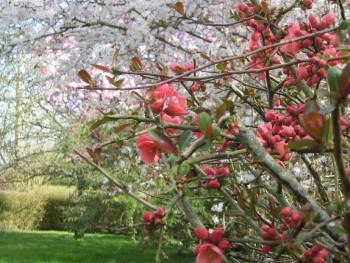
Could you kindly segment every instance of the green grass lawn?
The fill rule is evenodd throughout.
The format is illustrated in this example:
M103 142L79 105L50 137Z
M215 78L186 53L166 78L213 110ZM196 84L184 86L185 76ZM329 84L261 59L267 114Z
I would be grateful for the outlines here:
M0 263L45 263L77 263L75 262L93 263L153 263L155 258L156 248L141 246L136 242L127 237L122 236L95 234L87 234L82 240L74 240L71 234L63 232L0 232ZM165 252L169 259L161 262L172 263L194 263L194 257L190 254L180 253L179 248L166 248Z

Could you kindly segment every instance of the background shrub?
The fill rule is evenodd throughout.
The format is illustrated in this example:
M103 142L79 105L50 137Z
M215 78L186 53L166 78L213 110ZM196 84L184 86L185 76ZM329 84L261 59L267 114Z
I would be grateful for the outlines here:
M63 229L63 210L68 207L71 194L74 189L61 186L45 186L41 187L38 187L26 192L10 191L0 191L0 230L35 230L39 229L56 230Z

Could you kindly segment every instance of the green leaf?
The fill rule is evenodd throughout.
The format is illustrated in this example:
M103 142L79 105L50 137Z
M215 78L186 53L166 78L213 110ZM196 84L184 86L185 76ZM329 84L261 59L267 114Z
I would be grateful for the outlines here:
M178 142L179 150L182 151L187 147L192 137L192 132L191 130L187 130L183 132L180 137Z
M213 134L213 138L217 140L219 140L221 137L221 131L220 127L219 127L216 125L214 125Z
M114 84L114 86L118 87L116 88L121 88L124 82L124 79L121 79L117 80Z
M186 162L182 162L178 168L178 174L179 176L183 176L187 175L191 168L191 167L189 163L185 161Z
M208 128L210 128L212 125L212 120L211 116L207 113L205 112L201 112L198 116L198 122L199 128L203 135L207 134Z
M222 72L225 70L227 63L225 62L221 62L217 64L216 67L216 68Z
M321 145L315 141L313 140L301 139L301 140L294 142L288 144L287 147L292 150L298 150L307 148L311 148L320 147Z
M112 120L111 118L107 117L103 117L103 118L97 121L91 125L90 129L93 130L106 123Z
M150 130L149 129L148 134L156 144L157 146L158 147L165 152L171 152L169 153L177 154L177 150L176 147L170 138L167 137L162 131L158 130Z
M340 23L339 28L341 30L345 30L349 28L350 26L350 20L344 20Z
M334 66L335 67L331 67L328 71L328 81L329 87L331 92L338 92L338 88L339 80L341 72L338 68Z
M203 59L207 59L205 60L211 61L211 60L210 56L205 53L201 53L200 55Z
M342 71L339 80L339 90L340 94L339 94L341 99L344 99L349 95L350 91L350 63L348 63Z
M325 123L325 124L323 128L322 137L322 144L326 147L328 147L332 145L333 139L333 134L332 123L331 118L328 118Z

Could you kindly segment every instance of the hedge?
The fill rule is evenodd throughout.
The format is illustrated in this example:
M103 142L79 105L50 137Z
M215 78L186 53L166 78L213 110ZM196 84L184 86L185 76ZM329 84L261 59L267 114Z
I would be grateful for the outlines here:
M63 212L69 205L70 196L75 189L62 186L45 186L43 187L39 187L27 192L5 191L0 191L0 230L64 230L64 223Z

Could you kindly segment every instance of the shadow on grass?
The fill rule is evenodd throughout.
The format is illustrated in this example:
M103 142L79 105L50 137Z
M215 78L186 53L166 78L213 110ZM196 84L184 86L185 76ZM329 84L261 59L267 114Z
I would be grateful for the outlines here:
M124 236L105 235L97 234L89 234L81 240L74 240L71 234L63 232L0 232L0 263L7 263L75 263L81 262L88 263L153 263L154 261L156 248L148 247L143 247L129 238ZM194 262L192 255L179 254L178 248L169 248L164 251L170 259L162 261L168 263L190 263Z

